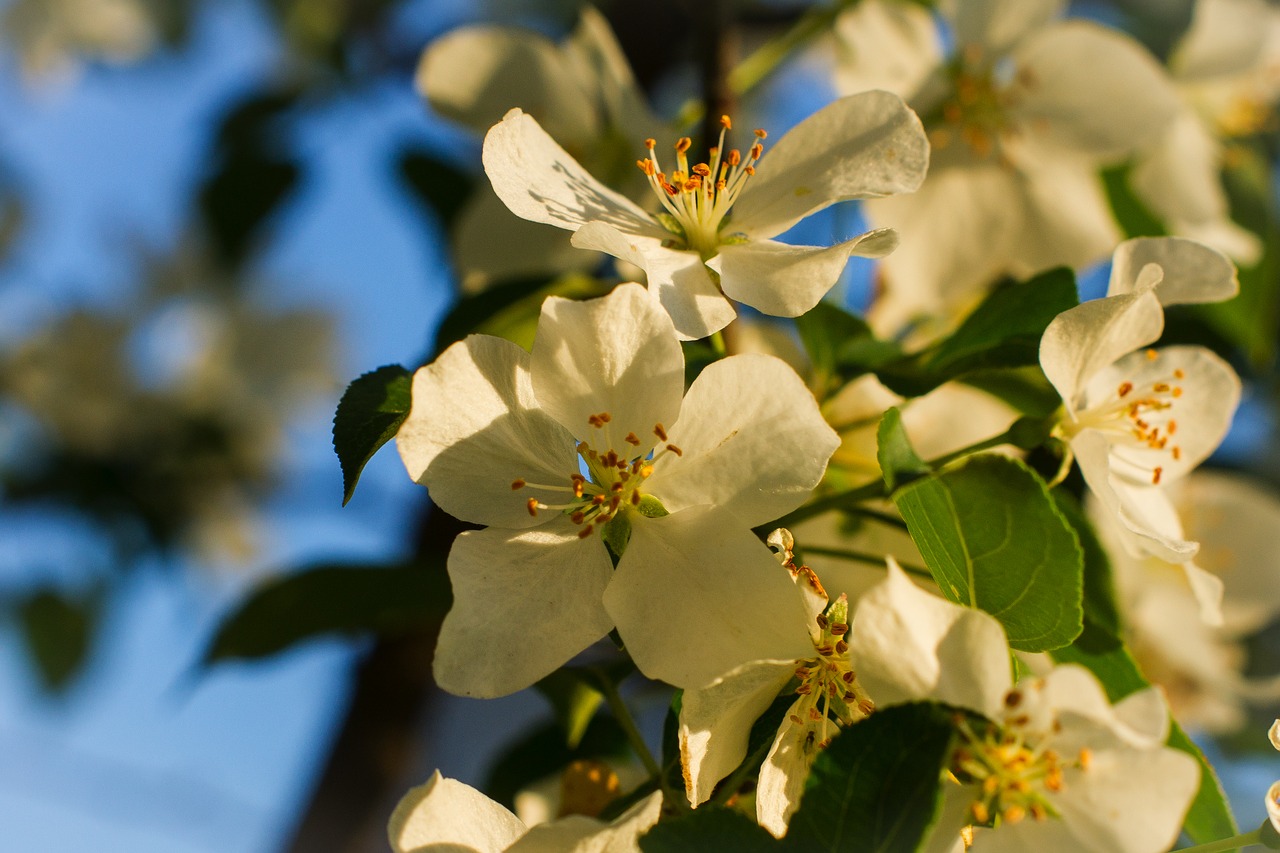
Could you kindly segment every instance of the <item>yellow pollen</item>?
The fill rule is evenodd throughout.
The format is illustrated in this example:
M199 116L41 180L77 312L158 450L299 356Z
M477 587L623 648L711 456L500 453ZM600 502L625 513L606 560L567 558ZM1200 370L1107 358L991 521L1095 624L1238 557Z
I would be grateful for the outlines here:
M1023 808L1015 805L1007 808L1002 815L1005 821L1012 824L1017 823L1024 819L1027 811Z
M646 176L653 177L655 173L655 167L652 160L645 159L643 160L637 160L636 164Z
M650 476L653 472L653 466L649 465L646 465L641 468L639 473L642 478L646 478Z
M1088 770L1092 761L1092 751L1087 748L1082 748L1078 755L1078 762L1082 770Z
M1175 398L1179 398L1182 396L1183 390L1180 386L1174 386L1171 391L1171 395Z
M704 163L699 163L692 167L692 172L697 175L704 178L710 175L710 167Z
M1154 349L1149 349L1145 350L1145 355L1147 359L1152 361L1158 359L1158 352Z
M520 478L516 478L511 484L511 488L513 491L518 490L522 488L526 485L526 481Z
M988 822L990 818L989 812L985 805L981 801L976 801L971 805L971 809L975 822L980 824L984 824Z
M685 153L690 149L692 142L689 137L681 137L676 143L674 147L677 152L681 154Z

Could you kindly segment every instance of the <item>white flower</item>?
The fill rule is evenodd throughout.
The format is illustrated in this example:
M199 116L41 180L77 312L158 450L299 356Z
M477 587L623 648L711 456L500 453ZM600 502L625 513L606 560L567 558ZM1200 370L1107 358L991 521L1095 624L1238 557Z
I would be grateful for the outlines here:
M1183 103L1176 121L1154 147L1141 153L1129 178L1136 193L1174 232L1195 238L1226 252L1242 264L1254 264L1262 251L1258 237L1231 221L1220 177L1226 154L1223 141L1263 131L1275 123L1274 101L1280 96L1280 13L1263 0L1198 0L1191 26L1170 55L1168 67Z
M460 535L448 559L455 602L443 625L434 668L440 686L462 695L501 696L532 684L617 627L632 657L645 674L681 686L698 686L745 661L803 654L808 640L783 628L791 584L750 529L798 507L818 482L838 439L820 417L814 399L791 368L771 357L741 354L705 368L683 399L683 355L670 319L639 286L631 283L600 299L578 302L551 297L543 305L532 354L505 340L476 335L454 345L414 377L412 410L396 439L410 476L428 487L433 501L458 518L490 527ZM602 535L625 539L631 535L615 571Z
M630 199L641 200L648 196L647 182L632 167L629 142L664 125L651 111L605 18L591 6L582 6L578 27L560 45L533 31L484 24L459 28L432 42L424 52L416 74L416 86L437 113L482 134L514 107L520 105L593 172L609 177ZM454 229L454 255L466 290L475 291L492 282L517 277L588 269L598 262L598 255L574 250L556 230L513 217L487 187L479 187L462 212Z
M1056 430L1068 443L1093 494L1122 523L1124 545L1135 555L1150 554L1172 562L1185 562L1195 555L1196 544L1185 539L1178 517L1161 485L1180 478L1208 456L1225 435L1241 393L1240 381L1230 366L1209 350L1195 346L1170 346L1159 350L1145 349L1163 333L1163 304L1218 301L1234 295L1238 287L1232 263L1216 251L1180 237L1128 240L1115 251L1108 297L1079 305L1055 317L1042 336L1039 361L1047 377L1063 397L1066 411Z
M881 88L907 97L916 91L944 57L937 26L929 9L910 0L862 0L838 16L834 26L836 55L833 71L837 91L849 94Z
M794 567L787 547L784 560L796 584L795 596L805 604L795 628L807 631L812 645L806 656L791 659L754 661L739 667L702 688L683 692L679 733L682 765L689 803L696 807L709 799L715 786L745 758L751 727L792 678L798 678L797 699L788 710L760 774L756 803L765 803L774 789L790 788L796 801L813 759L841 727L860 720L874 709L870 700L857 683L850 668L844 635L847 631L848 600L842 595L829 607L827 595L816 575L806 567ZM778 824L761 813L761 824L779 836L785 831L785 822ZM790 545L791 534L781 528L769 537L772 545L781 534ZM798 772L786 773L777 763L803 765Z
M656 792L638 803L610 824L579 815L563 818L530 829L511 812L472 787L444 777L437 770L426 783L412 789L403 797L393 813L388 826L388 837L394 853L584 853L640 853L638 838L658 821L661 810L662 794Z
M1089 507L1101 540L1108 549L1128 644L1146 677L1165 688L1174 716L1186 726L1213 732L1236 730L1244 722L1247 703L1273 700L1280 695L1280 679L1246 679L1241 671L1247 657L1240 639L1262 627L1280 612L1280 589L1275 582L1280 565L1273 541L1274 530L1280 529L1280 500L1237 476L1198 469L1168 489L1188 536L1202 545L1193 563L1172 564L1155 557L1133 557L1119 545L1118 523L1091 501Z
M833 102L798 125L764 157L764 131L757 131L747 152L726 148L725 133L705 162L690 162L688 137L677 141L673 160L663 165L654 139L645 140L645 157L637 162L664 208L656 217L598 181L526 114L514 109L486 135L483 160L495 192L517 216L574 231L572 245L602 251L645 269L651 293L670 314L682 338L702 338L726 326L736 315L729 298L776 316L797 316L811 309L834 284L851 253L875 258L892 250L897 238L890 230L872 231L830 247L794 246L771 240L809 214L840 201L914 191L927 167L928 146L916 116L895 95L870 92Z
M950 322L980 297L985 287L1001 275L1025 276L1055 265L1083 265L1100 259L1121 239L1097 174L1100 166L1121 161L1138 148L1155 140L1173 119L1178 102L1161 68L1138 44L1122 34L1087 21L1053 21L1066 4L1060 0L958 0L954 18L955 57L937 65L931 77L906 97L924 119L933 148L931 172L918 194L869 202L865 211L875 226L897 228L903 236L902 248L883 264L886 291L873 307L871 319L879 331L892 334L914 319Z
M1176 839L1185 812L1199 786L1198 766L1192 757L1163 745L1168 733L1168 713L1157 689L1137 692L1112 706L1094 676L1078 666L1058 666L1043 678L1030 678L1013 685L1007 647L1001 626L987 614L953 604L917 588L893 568L885 582L858 601L849 637L850 655L860 681L881 707L914 700L936 700L977 712L987 720L959 722L958 744L949 769L959 784L945 783L943 805L927 850L952 850L963 826L973 825L973 851L1081 850L1135 853L1163 851Z

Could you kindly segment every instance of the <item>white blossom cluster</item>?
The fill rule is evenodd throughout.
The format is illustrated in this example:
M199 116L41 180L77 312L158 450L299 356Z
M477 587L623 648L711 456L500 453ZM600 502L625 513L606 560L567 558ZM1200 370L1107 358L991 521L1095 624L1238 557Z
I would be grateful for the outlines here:
M1225 475L1195 472L1225 437L1243 390L1233 366L1202 345L1158 345L1170 307L1227 301L1239 290L1235 263L1257 259L1257 238L1230 220L1218 174L1229 137L1259 126L1277 93L1264 71L1278 14L1261 2L1203 0L1168 69L1118 29L1064 17L1059 0L953 0L930 12L918 4L863 0L836 19L833 84L845 93L778 139L723 117L705 152L650 113L605 22L591 11L565 44L493 27L458 31L427 50L417 82L437 111L486 130L482 161L494 194L477 197L456 235L465 280L473 291L514 272L584 270L609 257L623 282L596 299L545 298L530 349L489 334L465 337L413 375L411 410L395 439L408 473L443 511L481 528L459 535L447 561L455 601L442 627L433 668L440 687L464 697L500 697L536 684L598 644L626 655L644 676L679 689L678 741L683 793L657 788L608 820L571 816L531 828L500 804L440 774L405 796L389 825L394 850L633 850L671 814L698 814L754 755L744 795L726 801L781 839L812 789L811 770L835 738L894 706L925 701L950 709L953 733L938 784L937 813L917 850L1168 851L1205 781L1199 760L1171 743L1171 706L1182 722L1214 729L1240 723L1246 702L1276 694L1276 685L1242 676L1237 641L1280 613L1273 541L1280 505L1263 491ZM891 463L890 410L923 462L907 476L941 476L996 457L1033 480L1049 507L1071 481L1088 494L1081 522L1106 548L1125 647L1153 686L1119 692L1089 667L1035 649L1008 629L1024 581L1006 583L1008 604L996 608L950 582L932 532L997 506L909 509ZM756 316L804 317L822 303L853 255L883 259L869 319L879 341L935 354L999 281L1112 258L1108 291L1039 325L1038 363L1022 366L1057 403L1032 443L1018 438L1014 403L952 381L913 395L865 376L833 386L789 336L767 344ZM1133 188L1178 236L1122 240L1099 171L1129 161ZM777 239L807 215L858 199L875 229L822 247ZM766 749L753 752L752 728L782 696L789 703ZM1006 456L1058 453L1056 478ZM694 366L685 358L699 340L718 357ZM1001 543L1039 541L1014 524ZM501 220L508 214L571 234Z

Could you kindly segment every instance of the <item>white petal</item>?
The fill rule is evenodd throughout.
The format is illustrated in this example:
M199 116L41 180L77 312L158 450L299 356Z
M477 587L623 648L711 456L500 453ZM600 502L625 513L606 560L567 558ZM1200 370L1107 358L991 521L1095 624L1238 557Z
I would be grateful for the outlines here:
M443 777L437 769L425 784L410 789L396 806L388 824L388 837L394 853L411 853L433 845L450 845L449 849L466 849L481 853L500 853L527 831L526 827L515 815L477 790L456 780Z
M546 521L529 515L526 502L532 497L558 504L560 493L534 488L513 491L510 484L518 478L547 485L566 485L578 467L572 436L542 410L534 396L529 374L529 353L509 341L490 336L473 335L449 347L435 362L416 371L412 383L413 409L397 433L396 445L410 477L429 488L433 501L450 514L473 523L523 529Z
M538 529L515 533L494 528L463 533L456 540L447 563L455 601L443 623L434 663L435 678L441 688L457 695L490 698L511 694L534 683L607 634L613 625L601 601L613 567L601 540L594 535L581 540L569 519L559 518Z
M980 47L984 53L999 56L1006 52L1025 36L1038 30L1065 10L1065 0L986 0L986 2L958 2L955 16L955 37L958 45L974 45Z
M751 729L757 719L770 705L793 674L796 664L795 659L783 661L757 661L739 667L703 688L686 690L683 695L680 716L680 750L687 795L691 805L696 807L709 799L717 783L730 774L745 758Z
M885 581L862 596L857 603L848 640L852 667L874 702L881 706L926 699L949 703L994 717L1011 685L1008 644L1000 624L986 613L947 602L916 587L892 562Z
M1069 409L1077 408L1078 398L1092 377L1124 356L1157 340L1163 330L1163 312L1155 295L1147 290L1083 303L1060 314L1048 325L1041 339L1039 361L1047 377L1062 396Z
M1182 389L1181 396L1173 399L1171 409L1152 413L1148 420L1154 425L1163 426L1162 434L1168 434L1168 421L1176 422L1176 431L1162 450L1117 443L1113 451L1112 470L1117 475L1143 485L1152 482L1152 472L1158 465L1162 470L1160 483L1167 483L1183 476L1209 456L1220 444L1230 425L1241 394L1240 380L1230 365L1207 348L1196 346L1170 346L1156 350L1154 359L1147 352L1136 352L1118 361L1111 367L1098 373L1089 384L1087 397L1091 399L1113 394L1122 381L1131 381L1140 392L1154 383L1163 382ZM1176 445L1180 449L1177 460L1173 456L1171 448ZM1183 378L1175 378L1175 369L1183 372Z
M769 240L754 240L740 244L723 246L717 256L708 261L707 266L719 272L724 293L731 298L773 316L796 317L812 309L836 283L850 255L881 258L897 246L897 234L890 229L880 229L829 247L796 246Z
M523 218L573 230L590 221L603 221L628 233L656 236L661 230L646 213L624 196L602 185L552 139L532 117L513 108L485 137L482 159L494 191L513 213Z
M796 659L812 654L813 648L804 621L804 611L788 573L736 517L713 507L694 507L657 519L636 518L629 544L603 600L637 666L649 677L687 688L701 687L748 661Z
M1224 595L1224 585L1222 579L1189 561L1182 563L1182 568L1200 609L1200 618L1208 625L1217 627L1223 624L1222 604Z
M1029 728L1053 739L1054 748L1062 754L1073 755L1083 747L1095 751L1116 747L1148 749L1158 747L1165 742L1169 730L1168 709L1158 688L1149 688L1132 694L1114 706L1109 702L1102 686L1093 674L1080 665L1062 665L1053 668L1044 678L1025 679L1017 686L1024 699L1013 713L1030 716Z
M1192 22L1170 58L1170 66L1183 79L1201 79L1232 75L1252 69L1262 60L1269 30L1270 5L1264 0L1200 0L1194 4Z
M657 460L647 488L671 511L702 504L713 504L732 513L745 528L778 518L801 504L818 483L840 439L822 418L814 398L794 370L779 359L761 354L740 354L714 363L703 370L687 393L679 420L669 431L670 442L681 449L683 456L667 453Z
M943 58L937 24L928 10L919 6L879 0L866 0L841 13L835 23L837 58L834 70L836 90L844 95L882 88L908 99Z
M1019 68L1017 116L1033 134L1040 135L1066 150L1077 151L1102 160L1117 158L1156 141L1171 124L1181 105L1163 68L1136 41L1116 31L1091 22L1074 20L1044 28L1018 46L1013 57Z
M980 787L976 785L962 785L948 780L943 782L941 806L931 832L923 846L919 848L920 853L966 853L968 847L961 836L961 831L972 822L970 806L980 795Z
M462 279L463 291L470 293L479 292L491 283L523 277L550 276L558 273L590 270L602 260L598 254L580 251L567 242L561 230L546 224L530 222L513 215L487 186L478 186L453 227L453 246L454 260Z
M809 742L809 729L790 721L791 711L778 731L770 751L761 767L756 792L757 823L779 838L785 834L791 817L799 806L811 766L818 752L816 745Z
M1023 278L1057 265L1079 267L1105 259L1122 237L1113 217L1103 185L1094 170L1077 159L1024 144L1018 153L1028 216L1019 223L1009 271Z
M1278 719L1270 726L1268 733L1268 737L1272 745L1275 749L1280 750L1280 719Z
M839 99L810 116L785 135L759 162L757 172L734 205L726 230L755 238L776 236L809 214L838 201L873 198L912 192L920 186L928 165L928 144L919 119L897 95L875 90Z
M566 45L566 51L573 57L580 80L588 80L599 89L595 94L606 125L625 140L639 141L649 136L661 136L657 129L663 124L650 110L646 99L635 79L629 64L605 17L593 6L585 5L581 7L579 24Z
M712 279L701 257L695 252L665 248L659 238L625 234L604 223L588 223L575 233L572 239L573 246L602 251L641 267L645 270L650 291L670 315L680 337L686 340L701 339L721 329L734 319L737 313Z
M513 107L519 106L532 115L556 138L587 142L598 132L590 102L585 96L583 81L576 77L561 50L547 38L526 30L484 25L461 27L432 42L424 52L416 74L416 85L437 113L483 133Z
M1219 251L1191 240L1173 237L1137 238L1123 242L1115 251L1107 296L1134 291L1141 270L1148 264L1157 264L1163 275L1154 290L1162 305L1190 303L1219 302L1233 297L1240 291L1234 264Z
M1197 542L1185 540L1176 511L1163 488L1151 485L1136 485L1129 481L1113 475L1111 469L1111 445L1103 435L1087 429L1071 439L1071 447L1086 483L1110 516L1120 522L1117 530L1124 548L1135 557L1154 556L1171 563L1181 563L1194 557L1198 549Z
M1280 833L1280 780L1270 786L1266 795L1265 806L1269 821L1276 832Z
M508 853L640 853L639 838L659 820L662 804L662 792L655 792L639 802L610 824L582 816L570 816L535 827L508 849Z
M581 302L552 296L544 301L533 346L530 369L534 390L544 410L578 438L591 444L599 453L611 448L628 457L645 453L655 444L654 424L671 424L679 417L684 387L684 356L670 319L639 284L623 284L606 296ZM599 428L591 426L591 418L607 412L611 419ZM631 433L639 443L624 440Z
M1280 530L1280 502L1274 493L1238 475L1200 469L1179 483L1175 499L1189 535L1203 544L1196 563L1222 579L1225 586L1224 597L1225 618L1232 632L1256 631L1280 611L1280 556L1275 549L1275 531Z

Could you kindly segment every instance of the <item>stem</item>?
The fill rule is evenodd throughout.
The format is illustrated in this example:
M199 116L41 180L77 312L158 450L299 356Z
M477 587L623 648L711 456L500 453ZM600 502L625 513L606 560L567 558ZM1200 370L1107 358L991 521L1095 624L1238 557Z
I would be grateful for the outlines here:
M643 738L626 703L622 698L616 685L609 678L601 677L597 685L602 692L614 716L627 738L633 750L637 755L652 778L663 780L662 770Z
M775 522L768 525L769 530L779 527L790 527L800 522L835 509L841 509L848 505L885 496L885 486L882 480L877 480L860 487L825 497L797 509Z
M1262 844L1262 832L1260 828L1250 832L1221 840L1179 849L1174 853L1222 853L1244 847Z
M806 14L783 35L764 44L734 68L729 74L728 83L731 90L739 96L746 94L761 82L795 52L817 36L828 30L838 15L855 4L858 0L837 0L829 5L812 10Z
M885 556L854 550L816 546L805 546L799 549L804 555L811 555L825 556L874 565L882 569L886 568ZM928 569L911 564L898 563L905 572L932 580L932 574Z
M876 521L887 526L891 526L904 531L908 529L904 520L899 517L886 513L862 507L851 507L848 511L871 520Z

